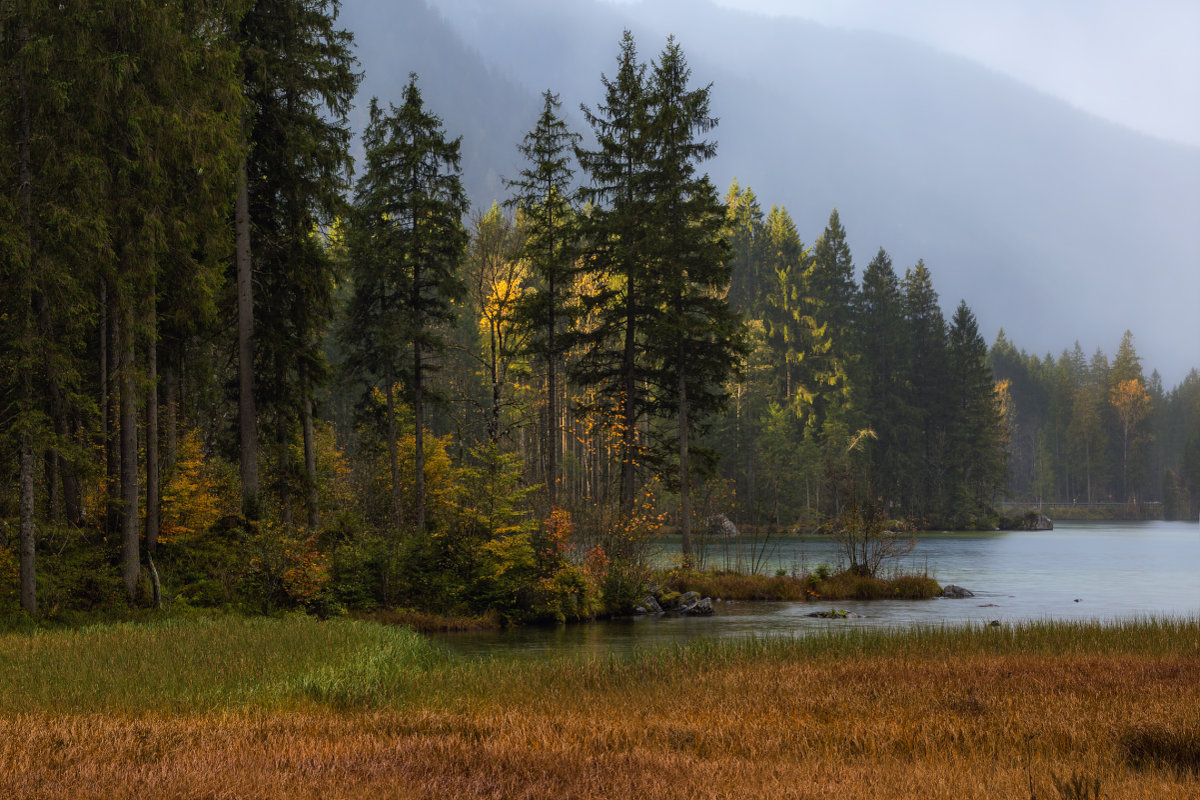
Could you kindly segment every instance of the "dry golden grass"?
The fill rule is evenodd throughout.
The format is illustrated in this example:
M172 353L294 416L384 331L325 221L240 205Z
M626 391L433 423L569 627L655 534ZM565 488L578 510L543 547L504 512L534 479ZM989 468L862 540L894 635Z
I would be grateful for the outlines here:
M343 685L300 680L292 701L233 702L226 708L181 712L152 707L108 711L0 706L0 797L423 798L1019 798L1058 799L1054 779L1080 774L1099 780L1104 798L1200 798L1200 734L1200 622L1145 633L1065 626L1050 631L986 630L840 640L814 644L756 642L647 653L630 659L536 662L507 659L461 663L434 660L375 681L375 690L345 694Z

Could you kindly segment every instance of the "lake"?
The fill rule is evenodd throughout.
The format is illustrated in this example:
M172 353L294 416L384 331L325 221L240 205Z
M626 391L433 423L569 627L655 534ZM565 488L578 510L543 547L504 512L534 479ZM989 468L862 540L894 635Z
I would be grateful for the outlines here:
M944 585L954 583L975 592L975 598L914 601L850 601L795 603L718 603L713 618L642 617L554 627L440 635L433 637L457 655L474 656L506 651L536 656L559 652L602 656L660 644L684 643L694 638L798 635L850 626L892 627L1053 619L1114 619L1150 616L1200 617L1200 524L1180 522L1061 522L1050 532L922 533L913 550L895 565L902 571L926 572ZM835 569L844 562L831 538L810 536L767 539L744 536L705 542L702 555L707 566L750 568L772 575L778 569L802 574L822 563ZM805 617L807 613L832 607L860 614L862 619L827 620ZM678 560L678 539L665 537L656 558L665 564Z

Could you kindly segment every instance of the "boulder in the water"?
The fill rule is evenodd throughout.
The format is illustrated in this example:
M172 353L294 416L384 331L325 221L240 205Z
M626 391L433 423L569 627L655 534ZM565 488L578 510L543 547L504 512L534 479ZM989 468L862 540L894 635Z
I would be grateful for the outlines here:
M725 514L718 514L704 519L704 531L707 536L720 536L729 537L741 535L732 521Z
M973 592L960 586L949 584L943 588L942 596L951 599L961 599L973 597L975 596Z
M819 611L807 613L805 616L813 618L834 619L861 618L861 615L853 612L837 609L831 609L827 611Z

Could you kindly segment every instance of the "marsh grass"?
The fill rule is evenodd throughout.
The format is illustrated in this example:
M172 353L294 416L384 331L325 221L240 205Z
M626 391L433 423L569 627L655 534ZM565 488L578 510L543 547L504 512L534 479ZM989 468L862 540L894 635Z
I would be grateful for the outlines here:
M810 637L710 641L606 657L451 659L408 631L366 622L214 619L169 625L117 626L0 638L0 797L371 797L599 798L603 797L946 798L1055 797L1059 776L1083 776L1102 785L1105 797L1134 799L1200 797L1200 779L1190 767L1200 725L1200 620L1147 620L1107 624L1046 622L1003 627L918 628L899 633L848 629ZM127 654L115 660L107 654L116 645Z

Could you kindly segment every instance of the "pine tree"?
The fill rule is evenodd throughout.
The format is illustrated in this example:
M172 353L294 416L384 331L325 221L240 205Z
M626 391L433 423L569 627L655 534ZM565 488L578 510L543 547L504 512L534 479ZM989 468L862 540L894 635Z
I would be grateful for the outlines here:
M444 346L443 326L454 318L453 302L464 292L457 272L468 241L461 219L468 209L460 178L460 139L447 140L440 119L426 110L413 73L404 91L402 105L385 113L374 98L370 105L370 122L364 134L366 168L357 185L349 240L353 293L342 337L355 369L375 386L381 381L386 398L395 523L398 527L400 505L393 386L404 375L414 416L415 440L414 459L415 531L426 531L423 434L427 377L433 366L428 360Z
M522 215L526 236L523 252L536 279L524 297L519 314L523 326L530 332L529 346L546 368L547 425L541 437L546 461L545 478L548 502L553 509L557 502L560 457L559 386L560 363L566 347L567 300L576 247L575 212L572 206L572 180L575 172L570 166L570 156L581 137L571 132L559 115L559 97L548 90L543 93L543 109L534 128L517 147L528 163L508 185L515 193L510 202Z

